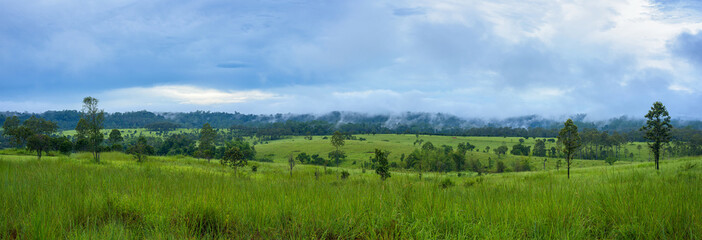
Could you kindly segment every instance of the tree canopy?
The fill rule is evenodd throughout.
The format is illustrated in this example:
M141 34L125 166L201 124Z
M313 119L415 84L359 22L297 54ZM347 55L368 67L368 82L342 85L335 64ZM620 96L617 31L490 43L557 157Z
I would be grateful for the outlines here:
M670 123L670 116L664 105L660 102L655 102L649 111L645 116L647 120L645 125L640 129L645 133L644 138L649 141L648 145L654 155L655 164L656 170L659 170L659 161L662 144L668 143L671 138L671 132L672 126Z

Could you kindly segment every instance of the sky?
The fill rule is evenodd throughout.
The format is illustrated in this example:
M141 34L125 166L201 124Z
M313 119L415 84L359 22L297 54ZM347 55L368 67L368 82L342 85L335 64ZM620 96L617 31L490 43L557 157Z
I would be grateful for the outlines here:
M219 0L182 1L106 0L48 0L22 1L0 0L0 111L41 112L48 110L80 109L83 97L90 96L100 99L99 106L109 112L146 110L160 112L217 111L259 114L280 113L325 113L331 111L350 111L366 113L438 112L473 118L501 118L534 114L555 117L583 113L594 120L625 115L643 117L654 101L662 101L674 118L702 120L702 1L599 0L552 1L496 0L491 1L451 0L356 0L352 1L282 0L243 1Z

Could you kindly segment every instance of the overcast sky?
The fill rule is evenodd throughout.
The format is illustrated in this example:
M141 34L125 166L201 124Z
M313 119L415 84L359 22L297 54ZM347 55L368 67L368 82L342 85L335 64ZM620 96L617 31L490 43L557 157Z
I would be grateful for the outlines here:
M583 113L595 119L625 115L642 117L654 101L663 101L673 117L702 119L702 4L694 1L669 1L655 2L642 0L534 1L512 0L500 1L399 1L365 0L343 1L240 1L220 0L180 1L108 0L62 0L12 1L0 0L0 110L39 112L49 110L80 109L83 96L92 96L100 99L100 106L109 112L146 110L179 112L199 110L251 113L322 113L335 110L373 113L422 112L444 112L466 117L492 118L537 114L549 117Z

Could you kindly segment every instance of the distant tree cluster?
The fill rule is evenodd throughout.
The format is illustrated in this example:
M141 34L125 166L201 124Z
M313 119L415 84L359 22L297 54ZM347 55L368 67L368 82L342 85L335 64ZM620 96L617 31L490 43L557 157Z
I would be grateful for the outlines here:
M304 135L306 140L313 140L314 135L330 133L331 137L323 136L335 149L326 155L328 159L316 154L309 155L303 152L296 155L290 154L288 160L291 174L296 163L328 166L333 164L339 166L347 157L343 149L347 141L362 141L366 139L355 137L353 133L390 133L405 134L415 131L414 152L400 155L400 164L388 161L389 152L376 149L375 156L362 163L363 168L375 169L382 179L389 178L389 168L415 169L420 175L424 172L472 171L477 173L533 170L527 156L564 158L565 162L556 161L557 170L564 163L569 177L573 158L602 160L611 165L622 159L633 158L633 153L622 147L635 138L646 139L657 170L662 156L702 155L702 132L691 127L674 129L671 118L662 103L656 101L645 116L646 122L638 131L626 133L599 131L591 124L585 124L585 129L579 130L578 124L582 124L582 118L576 121L568 119L560 130L536 128L520 129L488 127L468 130L463 129L433 130L432 134L458 133L480 135L521 135L518 143L509 148L504 143L499 147L479 149L468 142L459 143L456 147L445 145L437 146L420 138L421 127L416 128L400 125L393 129L381 127L379 122L333 126L328 121L318 120L304 122L290 121L249 125L235 125L227 129L216 129L208 123L204 123L199 131L174 133L182 125L163 119L146 123L145 127L158 137L146 137L134 130L122 131L115 128L108 132L103 132L106 117L121 118L136 116L151 119L163 117L147 112L108 115L98 108L98 99L85 97L81 112L48 112L43 115L55 117L77 115L79 119L75 125L76 134L72 137L62 136L56 132L62 127L55 122L36 116L31 116L25 119L18 116L10 116L2 119L0 146L12 146L36 152L38 158L55 150L67 155L75 151L87 151L92 153L95 162L100 162L100 152L111 151L124 151L133 155L138 162L146 161L150 155L174 155L191 156L208 160L219 159L221 164L235 168L247 165L248 161L257 160L254 145L293 135ZM492 150L498 156L495 163L490 157L486 165L467 154L474 151L488 153ZM508 153L515 156L523 156L509 168L501 159ZM186 119L194 119L185 126L196 123L199 116L212 114L208 112L198 112L182 115ZM525 139L537 136L557 136L557 141L553 139L536 139L533 146L527 145ZM618 128L631 128L627 118L612 122ZM241 123L247 122L246 115L237 114ZM547 148L547 143L555 143L555 147ZM249 137L252 144L243 139ZM131 125L141 121L131 121ZM342 131L333 129L347 129Z

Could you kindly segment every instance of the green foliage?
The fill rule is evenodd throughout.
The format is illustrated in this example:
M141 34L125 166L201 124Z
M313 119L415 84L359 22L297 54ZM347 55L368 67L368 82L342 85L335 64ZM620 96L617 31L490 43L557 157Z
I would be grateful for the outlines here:
M341 147L345 145L345 139L344 135L340 132L339 131L335 131L332 136L330 142L331 140L331 145L335 147L337 150Z
M109 135L108 141L112 144L118 144L123 142L124 140L124 138L123 138L120 130L118 129L112 129Z
M50 140L47 135L53 134L58 129L56 123L32 115L29 119L25 120L20 126L20 120L15 116L6 118L5 122L3 124L3 135L10 137L12 144L18 147L24 146L25 144L33 151L39 151L37 152L39 159L41 156L41 151L48 151L50 148Z
M660 102L655 102L649 111L645 116L647 120L645 125L640 129L645 133L644 138L649 141L649 147L654 155L655 164L656 170L659 170L659 161L662 145L669 142L671 138L671 132L672 126L670 123L670 116L664 105Z
M612 165L618 160L614 157L612 156L608 156L610 157L605 158L605 162L610 165Z
M252 160L255 159L255 155L256 153L254 147L250 146L248 142L238 141L234 141L232 142L228 142L225 150L220 162L223 165L229 166L235 169L239 167L245 166L248 164L248 160Z
M148 156L154 153L154 148L150 145L148 143L146 138L142 136L140 136L135 144L131 146L128 150L128 153L132 154L134 159L136 159L138 163L144 162L147 160Z
M440 183L439 186L444 189L451 187L455 185L453 181L449 178L447 178L443 179Z
M52 144L56 150L65 155L69 155L73 149L73 143L69 138L65 136L61 136L61 137L52 138Z
M109 135L108 140L110 142L112 151L122 151L123 149L122 145L121 145L124 140L119 129L112 129Z
M346 158L346 156L343 151L339 150L341 146L345 145L345 141L346 137L340 132L339 131L335 131L331 138L331 145L335 147L336 150L329 153L329 158L334 160L336 164L338 168L340 161Z
M350 173L348 171L344 170L341 172L341 179L347 179L350 175Z
M464 154L469 151L473 151L471 150L475 149L475 146L469 143L470 142L467 142L463 143L459 143L457 148L460 149L458 150Z
M509 152L513 155L528 156L530 152L530 147L528 146L523 145L523 139L519 139L522 140L519 144L514 145L511 151Z
M541 157L545 157L546 155L546 148L545 141L540 139L535 141L537 142L535 143L532 155L535 156Z
M345 160L347 156L346 155L343 151L339 150L335 150L328 153L328 158L334 160L336 164L336 166L339 166L339 162L340 163Z
M508 150L508 147L503 145L502 145L498 147L493 150L498 156L499 157L503 155L505 155Z
M479 160L475 159L471 159L469 162L469 166L471 171L478 173L478 175L481 175L484 171L483 165L482 164Z
M307 153L303 152L301 153L300 153L296 156L296 160L303 164L307 164L311 162L311 158Z
M200 141L198 147L198 151L197 155L208 160L214 157L215 149L214 142L217 136L217 134L214 130L209 123L205 123L200 131Z
M157 154L160 155L196 155L195 140L188 136L184 134L172 134L166 137L164 142L158 147ZM211 154L214 154L214 145L209 150Z
M521 160L514 162L513 172L531 171L532 169L528 160L529 159L523 158Z
M39 158L40 160L42 156L42 152L46 152L48 154L51 144L51 139L49 136L42 134L33 134L28 138L27 143L27 148L31 151L36 151L38 160Z
M581 139L578 133L578 129L571 119L569 119L564 123L564 127L559 131L558 142L562 148L562 152L565 154L566 158L567 174L569 179L570 173L570 169L573 155L577 149L581 146Z
M378 164L377 168L376 169L376 174L378 174L383 181L390 177L390 173L387 158L390 153L386 151L382 151L379 149L375 149L375 160Z
M506 166L503 161L498 160L496 164L496 168L495 172L497 173L501 173L506 171L507 170Z
M83 99L83 106L80 119L76 127L77 137L79 140L84 139L86 146L93 154L93 159L96 163L100 161L100 153L102 149L100 145L102 144L104 137L100 130L103 128L104 116L104 110L98 109L97 105L99 100L91 97L87 97Z

